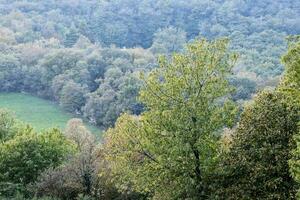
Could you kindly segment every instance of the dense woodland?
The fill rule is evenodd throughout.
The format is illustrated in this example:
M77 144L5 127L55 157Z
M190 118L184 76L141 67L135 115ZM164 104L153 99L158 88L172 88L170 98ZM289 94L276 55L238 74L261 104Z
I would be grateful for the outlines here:
M0 73L1 91L16 91L28 93L57 101L68 111L73 112L85 117L93 123L104 128L111 127L122 112L127 111L138 114L143 110L143 106L135 100L142 83L139 80L139 73L148 71L157 65L156 59L159 54L170 55L174 52L182 52L186 43L198 37L204 37L210 39L227 36L230 40L230 48L238 52L240 57L233 71L237 75L231 78L231 83L238 87L234 95L235 101L249 99L254 92L267 86L275 87L284 68L279 61L286 48L285 36L299 33L299 3L294 1L247 1L243 0L225 1L188 1L179 0L161 1L146 0L138 1L134 0L108 1L91 0L87 1L75 0L56 1L58 0L36 1L25 0L15 1L9 1L0 1L1 16L0 25L1 38L0 45Z
M69 121L65 130L52 129L39 133L30 126L19 121L8 111L0 108L0 199L61 199L65 200L128 199L196 199L300 199L300 35L300 2L289 0L230 0L167 0L47 0L43 1L27 0L0 0L0 92L22 92L54 101L68 112L76 114L78 118ZM79 117L101 127L105 133L100 140L87 130Z

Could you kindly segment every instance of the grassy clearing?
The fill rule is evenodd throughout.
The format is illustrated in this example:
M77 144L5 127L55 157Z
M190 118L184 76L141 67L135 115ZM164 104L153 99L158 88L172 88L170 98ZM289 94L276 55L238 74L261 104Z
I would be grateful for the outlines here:
M27 94L17 93L0 93L0 108L8 109L15 114L16 118L24 122L32 125L36 130L41 131L51 128L55 127L59 128L63 130L68 120L77 116L68 113L63 110L56 104L52 102L36 97ZM99 135L101 134L101 130L99 128L89 125L87 122L86 125L94 134Z

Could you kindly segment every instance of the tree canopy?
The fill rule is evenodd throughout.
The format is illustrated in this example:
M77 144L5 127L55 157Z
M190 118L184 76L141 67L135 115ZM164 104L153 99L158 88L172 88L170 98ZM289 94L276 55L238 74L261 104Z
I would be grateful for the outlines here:
M131 186L135 190L146 194L150 193L156 200L163 197L168 199L206 197L208 188L207 180L211 172L210 170L217 160L217 143L218 133L223 127L234 125L236 109L234 105L227 97L231 90L227 80L236 59L236 55L228 51L227 40L218 40L210 42L202 39L188 45L186 53L173 55L171 62L161 57L159 68L153 70L145 79L145 85L140 94L141 101L146 105L146 111L139 117L124 115L119 119L115 127L107 131L105 148L107 152L107 158L112 166L112 171L117 174L116 184L122 189Z

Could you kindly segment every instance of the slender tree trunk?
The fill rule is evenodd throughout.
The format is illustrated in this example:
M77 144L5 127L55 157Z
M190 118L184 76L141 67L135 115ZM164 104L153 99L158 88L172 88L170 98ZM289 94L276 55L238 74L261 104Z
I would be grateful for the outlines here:
M202 175L200 163L200 153L196 145L198 139L197 135L198 130L197 129L197 119L194 117L192 117L193 131L192 131L194 138L195 136L194 141L192 145L192 149L195 160L195 165L194 169L196 185L196 198L201 198L203 192Z
M195 174L196 188L197 186L196 191L197 197L200 197L202 194L203 193L202 178L200 163L200 154L197 148L195 147L193 147L193 152L195 159L195 166L194 170Z

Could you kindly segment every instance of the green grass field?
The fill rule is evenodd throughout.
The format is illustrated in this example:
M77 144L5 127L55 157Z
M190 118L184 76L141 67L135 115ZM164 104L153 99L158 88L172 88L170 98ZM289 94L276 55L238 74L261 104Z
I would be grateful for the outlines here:
M52 102L36 97L27 94L17 93L0 93L0 107L8 110L12 112L16 117L18 119L33 126L35 130L40 131L46 130L54 127L59 128L63 130L68 120L72 118L78 117L64 111L56 104ZM95 134L100 135L102 131L98 128L85 123L89 130Z

